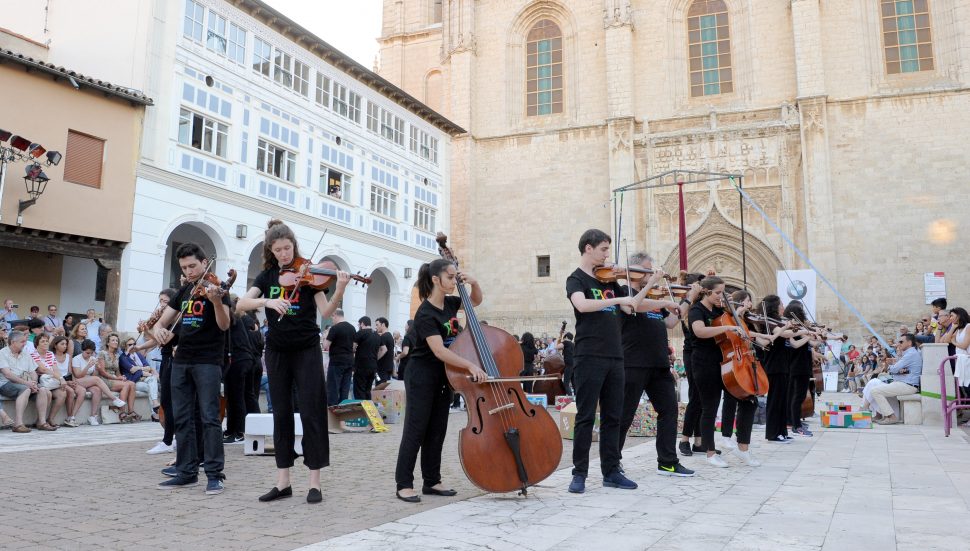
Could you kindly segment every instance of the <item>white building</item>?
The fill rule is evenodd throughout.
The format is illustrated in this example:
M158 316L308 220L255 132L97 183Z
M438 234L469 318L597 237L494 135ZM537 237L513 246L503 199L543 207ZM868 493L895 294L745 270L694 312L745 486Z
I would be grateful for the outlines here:
M465 131L338 51L290 19L258 0L194 0L159 2L139 0L117 14L132 24L111 23L131 30L134 47L104 50L104 61L155 100L155 107L146 114L141 159L138 168L131 243L124 249L118 328L130 331L156 307L158 290L177 284L179 271L172 253L178 244L194 240L217 258L217 275L224 279L228 267L239 273L233 292L242 295L262 266L262 235L268 219L281 218L296 232L304 256L326 257L343 269L373 277L371 286L349 288L343 303L349 320L364 315L389 317L392 328L402 328L409 313L410 294L420 264L436 256L435 231L447 230L449 198L449 138ZM50 39L53 63L95 63L87 53L91 40L109 42L116 39L65 32ZM92 3L52 1L43 32L65 20L86 21ZM62 37L88 41L73 54Z

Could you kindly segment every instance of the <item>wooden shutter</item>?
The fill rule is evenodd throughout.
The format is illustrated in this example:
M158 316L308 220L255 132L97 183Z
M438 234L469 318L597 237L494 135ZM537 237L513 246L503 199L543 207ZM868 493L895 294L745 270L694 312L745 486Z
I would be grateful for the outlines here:
M104 146L104 140L69 129L65 158L64 180L70 182L100 188L101 184Z

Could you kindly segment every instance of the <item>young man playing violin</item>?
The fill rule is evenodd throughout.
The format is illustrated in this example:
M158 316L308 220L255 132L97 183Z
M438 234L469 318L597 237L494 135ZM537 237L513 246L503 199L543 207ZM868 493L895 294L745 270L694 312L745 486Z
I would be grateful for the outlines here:
M679 317L679 304L671 300L654 300L650 298L643 300L635 313L621 317L625 375L623 405L619 436L619 447L621 455L626 436L632 424L642 394L646 392L657 415L657 429L656 444L658 464L657 474L666 476L691 477L695 472L679 464L676 447L677 435L678 401L670 368L667 331L677 324ZM654 289L659 283L664 295L668 294L661 282L664 278L663 270L658 270L639 278L631 277L628 294L632 295L645 289ZM652 258L645 253L636 253L629 258L630 266L653 271Z
M163 345L171 341L173 322L179 326L179 344L174 354L171 369L171 392L177 442L176 463L177 475L158 485L159 489L174 489L196 485L198 481L198 456L193 400L196 396L202 421L204 470L208 479L206 495L218 495L224 490L223 478L224 456L221 422L219 418L219 398L224 358L225 332L230 327L230 303L226 292L220 286L199 282L208 271L209 261L205 252L196 243L185 243L174 252L187 282L179 289L174 299L168 304L152 330L154 340Z
M597 268L605 264L610 252L611 238L602 230L590 229L582 234L578 246L581 256L580 265L566 280L567 297L574 307L576 334L573 381L575 388L577 411L574 428L572 481L568 488L570 493L584 493L589 464L589 453L597 405L600 409L600 460L604 486L625 489L635 489L638 485L625 477L620 468L620 426L624 388L624 357L618 317L635 312L648 291L646 285L635 297L625 296L625 291L615 280L604 282L593 276Z

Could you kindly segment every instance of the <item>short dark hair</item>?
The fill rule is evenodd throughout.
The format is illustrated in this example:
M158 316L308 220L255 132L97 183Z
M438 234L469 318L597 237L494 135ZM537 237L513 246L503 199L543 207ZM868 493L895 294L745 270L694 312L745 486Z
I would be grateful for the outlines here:
M910 344L910 345L914 347L918 347L918 344L916 340L914 335L911 333L906 333L902 335L901 334L901 338L907 340Z
M189 242L181 245L176 249L175 254L176 258L180 259L193 256L200 261L207 260L207 256L201 247L197 243Z
M96 351L96 345L93 340L88 339L84 339L81 344L81 348L82 352L85 350L89 350Z
M944 296L939 298L935 299L931 302L931 305L937 307L941 309L946 309L947 307L947 300Z
M380 323L385 327L389 327L389 322L386 318L382 317L378 317L375 321Z
M572 333L571 332L567 332L564 334L564 338L567 340L572 340L574 337Z
M30 307L30 312L39 312L40 310L39 306L38 306L35 305Z
M31 330L44 327L44 322L37 318L31 318L26 322L27 327Z
M362 316L358 321L365 326L371 326L372 322L371 318L367 316Z
M581 254L585 253L586 246L591 246L595 248L604 242L611 243L612 241L609 235L602 231L597 229L588 229L581 235L578 245L578 249Z

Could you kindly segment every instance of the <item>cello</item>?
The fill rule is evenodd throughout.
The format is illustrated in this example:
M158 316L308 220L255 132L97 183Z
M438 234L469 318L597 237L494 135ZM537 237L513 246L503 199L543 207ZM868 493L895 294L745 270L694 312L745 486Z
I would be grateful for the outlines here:
M545 394L547 397L547 403L554 404L556 397L565 394L565 387L562 379L565 371L565 363L561 354L557 351L542 359L539 374L556 376L556 380L540 381L534 382L532 392L535 394ZM563 320L557 341L557 345L561 343L567 326L567 322Z
M714 337L722 352L723 361L721 369L722 380L726 390L738 400L744 400L756 396L766 396L769 385L767 375L756 356L747 324L738 314L726 293L722 293L722 301L726 311L712 322L712 326L736 326L742 328L744 335L729 332Z
M473 383L465 369L446 364L446 375L451 387L463 397L467 405L467 425L459 432L459 457L466 476L473 484L484 491L497 493L517 491L526 496L528 487L539 483L558 469L562 452L562 441L556 424L545 408L535 406L527 400L520 381L541 379L537 377L519 377L524 359L519 344L510 334L498 328L480 323L474 310L470 294L459 278L458 290L466 318L466 329L459 334L448 349L478 366L489 376L483 383ZM440 256L458 264L447 244L447 237L439 232L437 238Z

